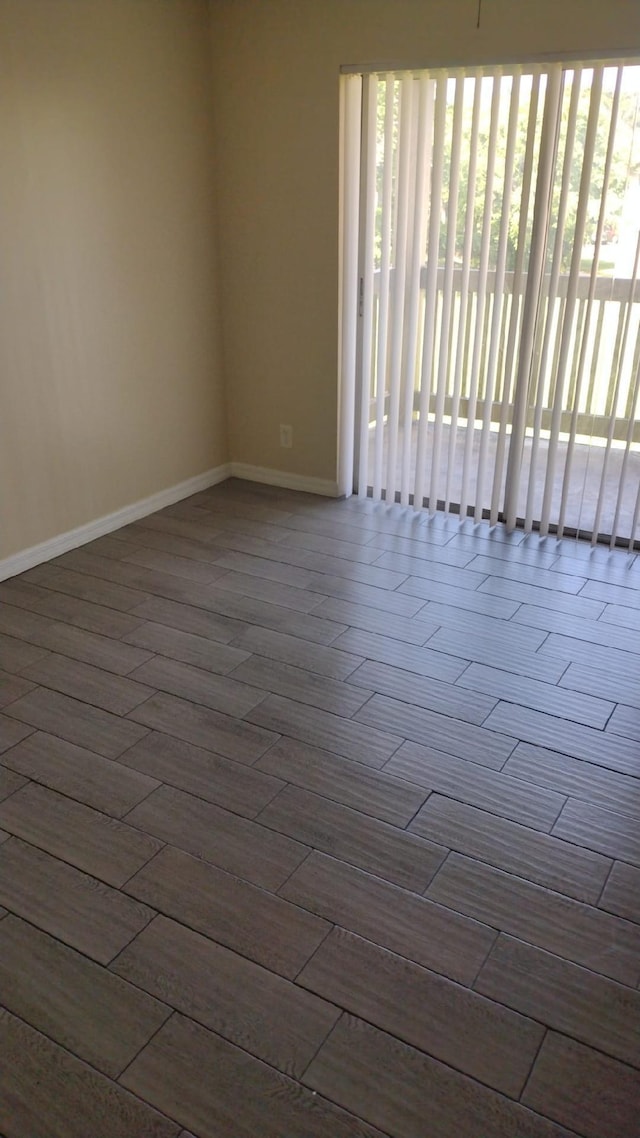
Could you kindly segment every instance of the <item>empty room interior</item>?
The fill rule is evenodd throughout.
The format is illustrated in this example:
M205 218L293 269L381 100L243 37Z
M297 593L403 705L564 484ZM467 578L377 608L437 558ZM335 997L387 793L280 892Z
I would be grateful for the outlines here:
M0 1138L640 1138L640 4L635 0L0 0Z

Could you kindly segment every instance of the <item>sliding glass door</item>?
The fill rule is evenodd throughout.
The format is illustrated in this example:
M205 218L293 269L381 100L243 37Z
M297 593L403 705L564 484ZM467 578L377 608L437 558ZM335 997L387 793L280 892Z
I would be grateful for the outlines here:
M640 509L640 287L637 283L640 218L640 66L553 66L367 75L350 92L361 114L346 117L345 145L349 145L349 121L360 160L350 168L358 184L344 226L357 229L350 279L344 281L343 333L353 323L354 482L360 494L534 528L633 539Z

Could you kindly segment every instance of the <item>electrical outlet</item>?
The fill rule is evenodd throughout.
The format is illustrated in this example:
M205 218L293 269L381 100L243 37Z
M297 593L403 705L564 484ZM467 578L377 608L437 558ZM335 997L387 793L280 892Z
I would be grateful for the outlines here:
M292 448L293 444L293 437L292 426L287 424L280 424L280 446L283 448Z

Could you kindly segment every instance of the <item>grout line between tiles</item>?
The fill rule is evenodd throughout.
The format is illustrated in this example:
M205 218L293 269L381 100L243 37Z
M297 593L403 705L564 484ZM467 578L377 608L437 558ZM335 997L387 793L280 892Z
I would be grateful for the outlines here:
M113 1081L117 1084L122 1086L121 1080L126 1072L162 1029L170 1022L171 1018L177 1014L176 1009L171 1008L170 1013L165 1019L138 1050L134 1056L128 1061ZM149 1100L141 1100L148 1102L155 1110L159 1109ZM177 1125L182 1125L179 1121L175 1120ZM136 1093L130 1091L128 1093Z
M551 1029L549 1029L546 1025L541 1039L527 1076L517 1101L522 1103L533 1074L536 1065L544 1044Z
M594 907L600 908L603 896L607 887L617 861L622 860L620 859L612 858L611 863L601 890L597 899L594 903Z

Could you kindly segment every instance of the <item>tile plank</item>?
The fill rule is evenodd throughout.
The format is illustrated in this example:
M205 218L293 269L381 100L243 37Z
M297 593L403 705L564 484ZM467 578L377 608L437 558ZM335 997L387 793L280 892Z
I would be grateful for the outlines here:
M259 886L275 891L304 859L308 851L307 847L281 834L277 834L251 820L240 817L211 803L169 786L161 786L127 815L127 822L161 840L202 858Z
M240 718L255 707L264 699L266 693L228 676L220 676L188 664L158 656L131 673L133 679L146 687L149 696L155 689L186 699L194 703Z
M604 604L612 603L628 608L640 608L640 594L636 577L627 576L627 584L622 584L594 579L589 579L580 594L586 597L592 598Z
M611 859L592 852L590 845L571 837L556 823L551 835L534 830L515 822L499 818L475 807L433 793L411 824L411 831L451 849L581 901L596 905L611 867Z
M579 593L586 582L586 575L578 576L573 573L541 568L537 566L524 565L515 561L504 561L498 558L479 554L469 564L467 571L486 576L501 577L557 591L575 594Z
M637 608L625 605L621 605L607 604L600 618L601 622L608 623L628 629L631 628L640 629L640 612Z
M112 580L100 578L100 574L89 575L61 565L59 558L45 566L39 566L37 582L48 589L66 594L79 599L101 604L105 607L126 613L144 600L144 592L137 588L127 587Z
M270 696L249 713L248 720L271 730L326 749L376 768L381 767L403 741L401 737L366 725L277 696Z
M521 1093L545 1030L530 1019L508 1012L492 1000L480 998L468 989L339 928L334 928L298 977L298 983L407 1043L494 1088L515 1098Z
M0 804L0 823L4 829L41 849L114 886L120 886L161 848L161 843L121 822L36 783L30 783Z
M153 694L153 689L128 677L114 675L94 666L56 654L52 652L44 659L28 667L23 674L40 685L90 704L109 712L123 716Z
M636 867L616 861L600 900L600 907L607 911L640 924L640 870Z
M171 606L178 604L216 614L224 618L254 624L300 637L319 644L330 644L345 628L335 622L266 601L243 595L217 585L200 585L165 574L156 574L152 580L143 580L145 591L165 601L164 611L170 614L176 610L165 606L167 600ZM162 622L162 617L154 615L154 611L161 612L163 607L141 603L135 606L134 615ZM117 565L121 572L124 563L109 562L104 558L106 567ZM155 577L161 577L167 581L157 582ZM190 627L184 631L199 631ZM145 574L152 571L140 570Z
M240 573L222 569L223 574L216 583L220 589L225 589L244 597L260 600L302 613L314 612L322 597L308 592L303 588L286 583L270 580L254 575Z
M542 1111L559 1123L571 1128L587 1138L627 1138L636 1131L640 1104L640 1081L636 1070L566 1037L550 1032L545 1039L523 1097L523 1102L533 1108Z
M121 1083L192 1129L202 1138L279 1138L285 1135L302 1135L306 1138L384 1138L378 1132L321 1097L306 1090L283 1074L177 1013L160 1031L124 1074ZM200 1076L194 1082L193 1073L196 1068Z
M0 666L9 671L17 671L34 663L45 655L45 649L100 667L123 676L150 657L150 653L123 643L110 637L87 631L83 628L53 620L38 614L25 612L7 605L0 604L0 632L8 628L35 647L24 645L24 649L29 648L28 659L21 653L22 662L19 667L11 667L11 656L14 652L12 636L4 638L11 641L8 647L9 660L3 660L4 653L0 653Z
M537 654L554 663L556 669L563 661L565 666L573 662L609 672L616 676L623 677L636 674L637 665L636 654L627 652L611 647L597 644L563 634L550 633Z
M157 780L56 737L42 732L35 732L4 755L3 760L12 770L70 798L117 818L125 814L160 784Z
M243 816L254 817L284 786L282 779L225 758L210 751L158 732L151 732L122 755L118 764L123 771L131 767L130 777L142 779L148 788L139 800L158 787L160 782L170 785Z
M28 780L17 773L13 769L9 769L5 766L0 766L0 802L10 797L27 784Z
M472 562L473 555L464 554L456 556L453 560L464 567L456 567L446 556L446 546L444 550L434 548L434 560L429 560L396 552L383 552L375 563L376 567L387 570L396 569L397 575L421 577L454 585L461 588L475 589L482 583L486 574L479 569L475 570L476 557L470 568L465 567ZM443 551L445 556L439 557ZM397 584L402 582L398 579Z
M516 675L505 670L472 663L458 680L456 685L512 703L521 705L595 728L601 729L605 727L614 707L614 703L592 695L588 696L566 690L555 685Z
M522 743L515 750L505 766L504 773L533 786L547 788L558 793L636 817L640 819L640 779L595 765L591 763L544 748Z
M394 774L427 790L436 792L543 831L549 831L556 819L565 800L562 794L531 785L507 773L511 759L501 773L431 748L408 742L402 745L385 766L384 773Z
M556 683L565 669L567 663L561 659L556 659L545 653L547 640L537 652L525 652L519 646L515 647L496 635L489 639L483 634L474 634L468 635L461 629L443 627L429 640L429 648L440 653L445 653L453 657L459 657L467 662L471 661L510 671L516 674L551 683Z
M458 630L480 641L490 643L494 646L512 652L534 653L544 641L546 632L533 627L527 627L516 622L522 606L518 609L515 617L508 621L504 619L459 609L457 605L452 605L431 601L425 606L420 615L425 622L432 622L442 627Z
M128 718L128 723L133 719L144 726L219 753L235 761L251 764L265 752L279 736L273 732L165 693L159 693L131 713ZM138 741L147 731L140 730L138 736L131 743Z
M47 616L58 622L74 626L96 634L118 639L134 630L140 623L139 619L91 601L49 590L41 590L46 595L38 603L35 611Z
M487 578L479 588L480 593L489 595L506 604L515 603L530 604L582 618L598 619L603 609L604 602L590 599L587 591L588 585L583 588L578 595L562 592L556 592L552 589L504 577L492 577Z
M46 650L18 638L0 632L0 668L6 673L17 673L26 667L47 655Z
M286 781L371 816L398 826L406 826L426 799L426 794L418 788L388 774L371 770L365 766L291 739L282 738L255 764L254 771L264 771Z
M634 987L640 978L640 928L600 910L456 853L451 853L426 892L428 897L468 916L485 921L502 931Z
M473 556L481 554L517 565L531 565L546 569L554 568L557 560L557 552L547 552L536 535L528 535L515 547L489 537L485 538L478 533L469 534L459 533L453 535L447 545L447 551L458 550Z
M3 1105L1 1122L6 1138L24 1138L35 1135L51 1138L85 1138L89 1133L94 1138L135 1138L177 1138L180 1127L91 1067L9 1013L0 1009L0 1041L5 1062L0 1066L0 1095Z
M362 545L350 540L351 534L350 530L347 539L328 536L326 533L307 532L303 530L292 530L282 541L282 545L309 550L366 564L371 564L379 555L378 550L370 548L368 544Z
M418 616L413 617L401 616L396 613L382 610L348 600L330 598L321 601L314 610L315 615L339 622L345 625L375 634L379 634L411 644L422 646L438 628L440 622L436 619L425 619L425 614L421 612Z
M640 1037L636 1028L640 1015L640 993L542 950L501 934L489 955L474 985L475 990L496 1001L540 1021L550 1027L632 1065L640 1068Z
M36 685L31 681L18 675L14 675L0 670L0 708L2 708L18 699L23 695L32 690Z
M352 716L370 696L371 692L353 688L344 682L333 680L293 666L254 655L236 668L233 673L232 678L245 684L252 685L257 689L297 700L302 703L346 717Z
M606 671L592 667L587 664L570 663L559 682L561 687L603 698L616 702L621 701L636 708L640 708L640 680L635 678L633 674L622 675L619 670L614 672Z
M638 654L640 647L636 630L628 627L621 627L598 620L590 620L579 618L573 614L562 614L535 606L523 604L513 618L514 623L526 625L530 629L543 630L561 635L565 634L571 638L584 640L591 644L619 649L628 652Z
M394 614L407 618L418 614L424 605L424 601L403 591L404 586L400 586L397 590L384 589L324 573L312 573L306 587L311 592L316 593L316 604L323 598L334 598L343 602L357 605L360 609L368 606L376 610L382 609L389 614ZM378 557L377 551L371 551L371 557ZM369 548L364 547L363 553Z
M339 1010L326 1001L298 987L288 980L165 917L159 916L128 945L110 967L116 974L169 1004L194 1020L294 1078L301 1076L338 1017Z
M589 850L596 850L611 857L633 864L640 868L640 828L637 819L573 799L569 799L560 814L553 828L553 833Z
M507 620L517 611L520 602L516 600L511 601L500 595L494 597L485 590L486 582L476 590L462 589L444 582L430 580L420 577L409 577L398 589L398 593L405 593L413 597L421 598L425 601L434 601L456 606L463 611L467 610L472 612Z
M227 644L242 633L247 626L244 621L228 617L216 612L158 597L152 597L137 605L133 612L140 622L152 623L170 628L198 637ZM149 658L150 652L145 657Z
M257 819L261 824L333 856L410 890L423 892L446 856L447 849L390 825L297 787L287 785L264 809Z
M236 646L246 652L294 666L332 679L345 679L362 661L362 657L331 647L325 647L312 644L299 638L257 627L249 627L233 642Z
M150 905L185 925L280 975L293 979L327 934L331 927L325 920L279 897L264 891L182 851L168 846L127 883L126 893Z
M511 736L517 739L550 748L573 757L624 773L635 774L638 770L637 744L632 741L604 733L595 729L566 721L558 717L508 703L500 702L485 721L485 727Z
M385 696L376 695L354 716L354 720L376 729L388 728L397 736L428 745L462 758L472 753L475 762L493 769L501 769L516 745L508 736L427 709L419 708ZM491 722L491 714L486 721Z
M398 1138L424 1138L427 1118L429 1138L449 1138L460 1135L483 1135L499 1138L572 1138L568 1132L522 1106L355 1017L344 1015L303 1078L306 1084Z
M5 709L7 714L21 721L28 726L52 734L109 758L116 758L146 734L146 728L80 701L45 688L37 688Z
M203 584L211 583L224 574L225 570L212 564L208 564L185 557L157 550L133 547L132 552L127 552L122 555L122 560L150 569L185 578ZM91 553L98 553L97 549L92 549Z
M288 585L302 590L314 580L314 573L304 568L307 563L311 564L313 560L310 556L303 556L299 565L294 561L290 563L270 559L269 557L230 548L225 550L219 546L211 549L211 553L215 556L216 565L228 572L242 575L246 577L252 576L261 580ZM265 553L271 552L263 542L261 543ZM276 551L273 556L277 557Z
M376 692L425 709L441 713L470 723L481 724L498 701L471 690L460 691L459 686L420 676L413 672L374 661L366 661L349 676L348 685L358 685ZM468 668L459 681L460 686L465 686L463 682L469 670Z
M161 624L147 622L139 623L135 630L124 637L127 643L134 644L157 654L216 673L226 674L249 657L249 653L217 642L205 636L200 636Z
M432 677L444 682L454 682L463 671L468 661L463 661L441 651L407 644L389 637L351 628L336 639L334 648L346 651L362 658L392 665L418 674L424 677Z
M494 930L445 908L315 851L280 890L281 896L340 926L400 955L466 984L472 982L496 936Z
M0 984L7 1009L107 1075L115 1079L169 1016L171 1009L57 940L10 914L0 924Z
M33 733L34 728L27 724L23 724L4 715L0 714L0 754L15 746L21 741Z
M106 964L147 924L153 914L151 909L105 884L12 836L0 846L0 902L13 912L100 963Z
M640 741L640 708L638 708L619 703L616 707L607 725L606 730L614 734Z

